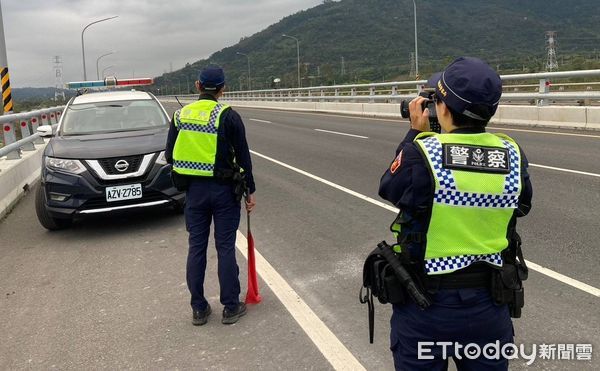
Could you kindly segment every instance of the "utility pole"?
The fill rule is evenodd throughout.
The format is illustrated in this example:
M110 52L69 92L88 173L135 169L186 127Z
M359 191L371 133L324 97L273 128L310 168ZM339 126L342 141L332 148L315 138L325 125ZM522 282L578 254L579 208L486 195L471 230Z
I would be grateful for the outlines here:
M418 54L418 43L417 22L417 9L415 0L413 0L414 10L414 30L415 58L415 75L416 79L419 79L419 75Z
M282 37L290 38L296 41L297 47L297 55L298 75L298 88L302 87L301 86L300 67L300 50L299 45L300 43L298 38L284 34L283 33Z
M345 60L343 56L341 58L341 76L344 76L346 72L345 67Z
M4 30L2 17L1 4L0 7L0 73L2 92L2 96L3 110L4 114L12 113L13 109L13 104L11 92L9 75L8 70L8 65L6 49Z
M249 55L245 53L240 52L236 52L237 55L241 55L246 57L247 58L248 76L248 89L246 90L252 90L251 87L251 75L250 64Z
M58 102L58 97L61 97L63 101L66 99L65 94L63 89L64 87L62 76L62 61L60 56L55 56L53 62L54 60L55 80L55 93L54 100Z
M546 71L553 71L558 69L558 63L556 57L556 50L557 42L556 38L557 34L556 31L546 31L546 48L548 51L546 65Z

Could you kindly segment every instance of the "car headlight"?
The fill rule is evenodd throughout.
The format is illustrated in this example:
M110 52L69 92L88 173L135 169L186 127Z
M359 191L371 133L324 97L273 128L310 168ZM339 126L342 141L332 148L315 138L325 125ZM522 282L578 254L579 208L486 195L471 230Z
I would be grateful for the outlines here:
M49 157L45 157L45 165L48 169L61 171L66 173L79 174L87 170L82 163L78 160L68 159L64 159Z
M166 165L167 163L166 157L165 155L165 151L161 151L158 156L156 160L156 164L162 165Z

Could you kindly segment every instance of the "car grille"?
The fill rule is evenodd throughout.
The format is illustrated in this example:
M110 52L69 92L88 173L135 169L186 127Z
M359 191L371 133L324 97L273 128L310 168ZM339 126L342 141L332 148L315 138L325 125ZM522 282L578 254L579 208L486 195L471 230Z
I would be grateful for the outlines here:
M130 173L138 171L144 155L137 155L133 156L119 157L103 159L97 160L105 172L110 175L117 175ZM120 171L116 169L115 165L122 160L126 161L129 165L126 171Z
M107 202L105 196L90 198L82 205L81 210L87 210L105 208L111 207L132 205L144 203L157 201L168 200L168 198L161 193L157 191L143 189L143 193L142 198L121 201Z

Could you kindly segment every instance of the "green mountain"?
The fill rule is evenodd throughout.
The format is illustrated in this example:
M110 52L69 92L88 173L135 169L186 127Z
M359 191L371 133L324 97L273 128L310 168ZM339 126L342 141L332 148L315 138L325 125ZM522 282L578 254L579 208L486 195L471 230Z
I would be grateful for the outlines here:
M247 89L248 60L237 51L249 55L253 89L297 86L297 65L296 42L281 35L292 35L300 40L301 77L303 86L313 86L322 84L408 80L410 69L410 53L414 51L414 31L413 2L409 0L344 0L336 2L326 0L323 4L287 17L263 30L215 53L207 59L195 62L180 70L164 74L156 79L155 87L171 93L185 92L188 81L195 81L199 69L208 64L217 64L225 68L229 90ZM557 55L560 70L600 68L600 13L597 0L565 1L561 0L417 0L419 72L422 78L442 68L457 56L468 55L483 58L502 73L535 72L543 70L546 59L545 31L557 31ZM274 78L282 79L279 84L273 83Z

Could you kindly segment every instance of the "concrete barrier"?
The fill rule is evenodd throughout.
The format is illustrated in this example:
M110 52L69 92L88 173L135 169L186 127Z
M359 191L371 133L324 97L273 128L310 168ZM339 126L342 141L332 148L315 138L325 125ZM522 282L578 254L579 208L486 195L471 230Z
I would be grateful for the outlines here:
M539 112L537 106L503 106L501 105L492 119L490 123L499 124L528 125L533 126L537 126L539 122Z
M586 129L596 130L600 130L600 107L588 107L587 110L587 122Z
M45 145L37 146L34 151L23 152L21 160L8 160L4 158L0 158L0 219L2 219L14 206L31 186L38 181L41 175L41 160Z

